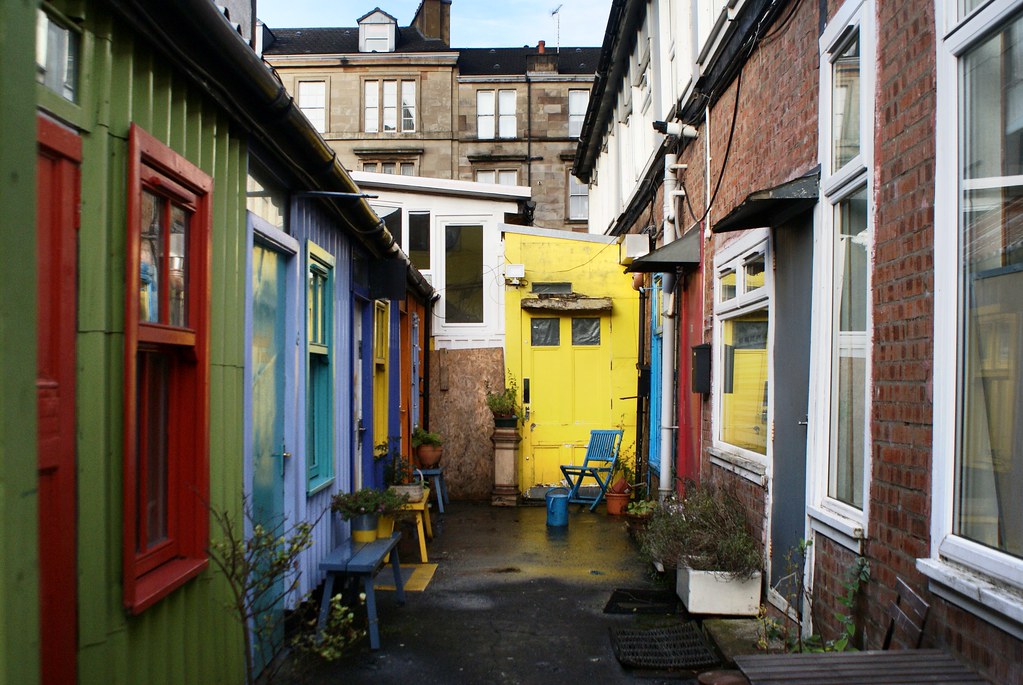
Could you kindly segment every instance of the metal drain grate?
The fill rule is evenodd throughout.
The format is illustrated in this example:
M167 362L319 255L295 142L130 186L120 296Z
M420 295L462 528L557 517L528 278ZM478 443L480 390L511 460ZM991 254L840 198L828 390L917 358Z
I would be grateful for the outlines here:
M637 668L673 670L694 670L717 665L719 660L710 649L698 625L694 621L669 627L640 629L634 628L611 628L611 638L614 652L616 657L622 665Z

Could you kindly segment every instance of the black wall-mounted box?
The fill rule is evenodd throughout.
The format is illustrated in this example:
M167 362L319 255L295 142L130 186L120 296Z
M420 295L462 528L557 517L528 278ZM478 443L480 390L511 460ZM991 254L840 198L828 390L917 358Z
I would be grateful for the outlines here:
M711 393L711 343L706 343L692 346L691 351L691 389L693 393L707 394Z

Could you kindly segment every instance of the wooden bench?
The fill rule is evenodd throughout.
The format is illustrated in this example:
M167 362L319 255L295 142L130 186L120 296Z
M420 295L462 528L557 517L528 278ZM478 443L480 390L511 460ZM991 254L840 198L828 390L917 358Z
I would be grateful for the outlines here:
M433 539L433 534L429 506L430 488L424 488L424 494L423 499L417 502L410 502L405 504L402 508L407 511L411 512L415 519L416 523L416 531L419 544L421 563L428 563L428 557L426 543L427 539Z
M398 604L402 605L406 602L398 555L397 545L401 537L401 532L396 532L389 538L366 543L356 543L349 539L338 546L319 564L319 569L326 572L317 630L322 630L327 620L330 609L330 601L333 594L335 581L339 576L357 582L361 577L365 598L371 649L377 650L380 646L374 584L374 578L384 565L389 555L394 577Z

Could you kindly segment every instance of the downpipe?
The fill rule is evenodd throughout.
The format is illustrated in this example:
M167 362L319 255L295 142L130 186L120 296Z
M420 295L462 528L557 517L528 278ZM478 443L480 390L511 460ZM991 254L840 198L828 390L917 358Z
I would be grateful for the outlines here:
M674 480L673 447L674 412L676 391L674 382L675 338L674 296L675 274L662 275L662 313L661 406L660 426L661 436L659 461L660 465L659 500L664 500L672 493ZM677 237L674 207L674 200L677 183L675 174L677 155L670 153L665 155L663 187L663 245L671 244Z

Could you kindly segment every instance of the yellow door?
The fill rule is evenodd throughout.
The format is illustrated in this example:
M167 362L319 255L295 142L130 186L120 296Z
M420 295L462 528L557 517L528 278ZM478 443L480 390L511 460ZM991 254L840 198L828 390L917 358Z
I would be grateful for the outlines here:
M521 487L524 491L535 485L552 485L562 480L560 464L582 464L590 430L616 427L617 423L611 415L611 356L610 316L593 313L564 314L522 311L522 340L523 405L526 412L523 431Z

